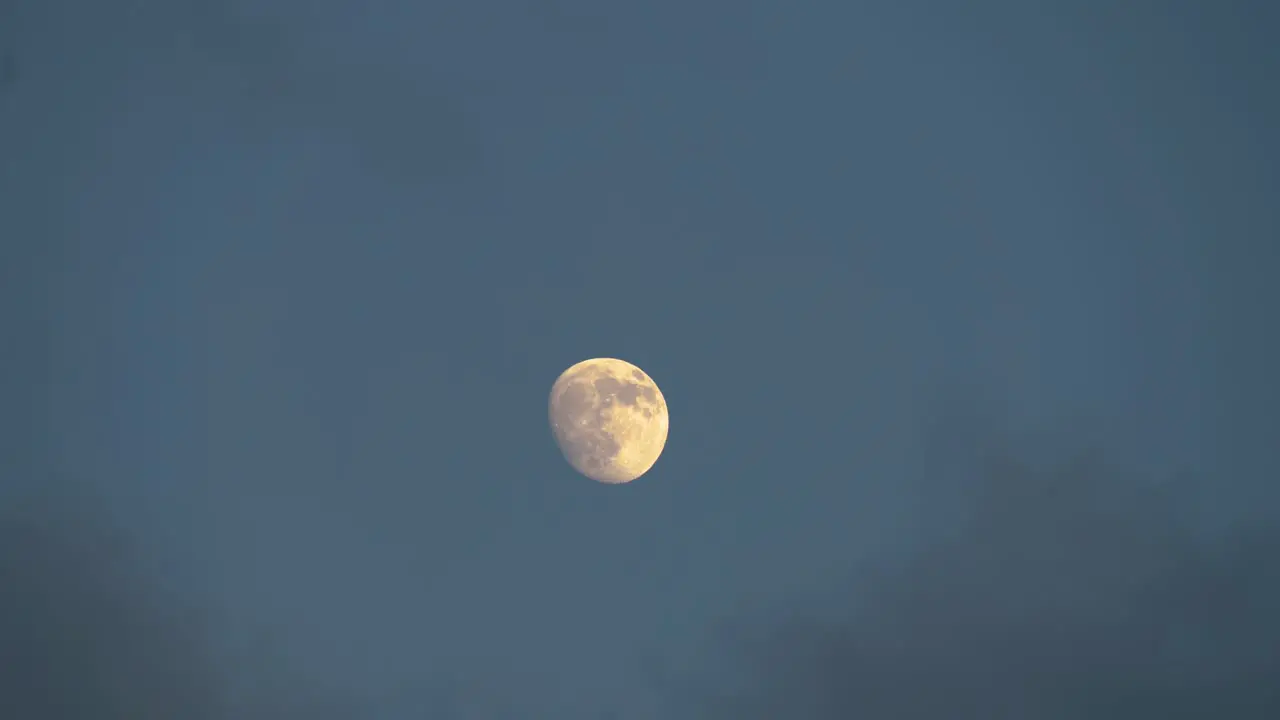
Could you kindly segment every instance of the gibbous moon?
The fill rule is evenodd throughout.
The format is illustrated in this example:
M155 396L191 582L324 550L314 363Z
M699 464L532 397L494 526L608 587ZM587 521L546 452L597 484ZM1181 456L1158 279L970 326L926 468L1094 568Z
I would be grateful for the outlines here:
M636 366L622 360L598 357L577 363L562 373L553 386L550 397L550 420L556 440L565 458L580 473L599 482L613 484L627 483L641 476L653 466L663 451L668 432L668 415L665 399L654 381Z

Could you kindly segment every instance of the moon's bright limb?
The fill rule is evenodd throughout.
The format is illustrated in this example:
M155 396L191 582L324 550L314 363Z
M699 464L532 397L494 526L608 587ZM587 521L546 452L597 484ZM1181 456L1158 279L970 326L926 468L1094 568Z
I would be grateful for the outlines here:
M637 367L625 361L611 358L597 358L579 362L562 373L553 386L550 397L550 420L556 440L565 457L574 468L588 477L603 483L617 484L629 482L641 476L653 466L663 450L668 432L668 414L664 397L654 381Z

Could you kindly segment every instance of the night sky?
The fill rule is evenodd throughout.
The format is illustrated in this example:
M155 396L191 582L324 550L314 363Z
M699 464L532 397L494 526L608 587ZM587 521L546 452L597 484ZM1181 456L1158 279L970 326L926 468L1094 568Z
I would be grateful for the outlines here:
M1268 528L1280 499L1277 273L1280 269L1280 5L1271 2L927 0L851 2L356 2L285 0L16 0L0 7L0 717L34 720L732 719L1011 720L1280 717L1280 530ZM670 441L655 468L630 485L602 486L575 473L558 452L547 422L547 395L558 374L578 360L605 356L633 361L658 381L671 410Z

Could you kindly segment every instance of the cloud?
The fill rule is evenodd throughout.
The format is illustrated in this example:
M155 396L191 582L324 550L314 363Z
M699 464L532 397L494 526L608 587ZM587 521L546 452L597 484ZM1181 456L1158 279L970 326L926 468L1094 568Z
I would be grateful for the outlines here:
M425 184L445 185L471 178L481 159L479 144L463 109L465 93L448 82L448 70L418 57L398 57L379 44L382 39L341 28L342 19L322 17L323 9L308 7L287 8L227 0L176 0L164 3L134 3L125 11L77 0L54 0L13 11L11 19L0 16L0 93L6 88L6 68L20 70L33 85L58 85L56 92L78 116L88 112L87 124L105 120L93 103L108 95L107 109L128 104L151 113L160 107L159 122L173 122L163 113L178 107L231 133L252 152L261 143L291 142L303 138L320 141L337 154L344 154L379 181L414 186ZM22 61L21 66L3 61L6 52ZM61 103L50 111L64 112Z
M80 502L42 501L37 503L7 504L0 519L0 633L0 715L52 720L181 717L193 720L217 717L218 693L200 641L200 627L176 605L156 594L131 560L124 541Z
M170 9L173 24L183 29L192 49L208 66L192 68L193 77L203 78L210 69L222 84L217 88L228 110L262 132L297 134L316 130L351 148L366 166L387 180L411 183L458 179L473 171L480 159L475 138L468 130L457 96L431 67L381 56L380 49L360 46L360 40L352 38L335 47L322 36L317 41L306 13L273 15L248 12L232 2L191 2L180 12Z
M268 659L253 658L237 671L253 673L256 688L247 699L233 697L229 675L216 664L207 644L209 626L193 606L161 590L156 578L144 571L135 547L94 508L90 495L65 492L17 503L9 496L0 514L0 693L0 717L51 720L126 720L181 718L185 720L283 720L303 718L323 720L368 717L333 696L296 682Z
M1279 665L1273 648L1280 646L1280 566L1273 559L1280 546L1280 533L1258 528L1242 529L1227 541L1211 542L1196 536L1179 507L1178 482L1153 483L1094 454L1070 454L1057 463L1032 463L1015 452L987 454L960 488L939 474L918 489L951 506L927 519L942 528L926 547L859 576L838 620L805 619L728 628L723 654L741 674L743 689L718 700L705 693L680 693L699 710L689 716L893 719L1034 718L1259 718L1280 716Z

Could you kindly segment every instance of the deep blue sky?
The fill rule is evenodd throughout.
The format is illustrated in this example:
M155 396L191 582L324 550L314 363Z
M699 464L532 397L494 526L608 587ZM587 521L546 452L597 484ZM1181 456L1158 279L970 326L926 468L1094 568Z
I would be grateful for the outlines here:
M941 476L964 496L968 451L983 445L1037 464L1097 449L1127 477L1169 477L1197 538L1229 537L1277 501L1275 285L1280 218L1277 10L1263 2L577 2L32 2L0 9L0 317L4 321L5 497L30 486L69 486L130 537L147 582L199 611L223 669L240 683L261 654L319 696L351 698L361 718L409 718L447 689L461 717L528 717L701 717L673 706L651 664L689 686L733 681L712 630L727 618L774 618L859 602L859 567L905 564L954 513L918 479ZM671 405L671 439L656 468L628 487L602 487L577 476L558 454L546 423L546 393L563 368L596 355L627 358L656 378Z

